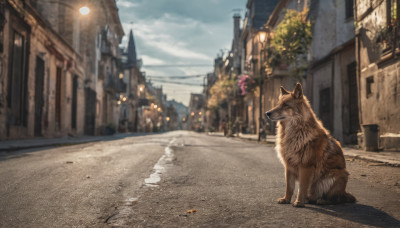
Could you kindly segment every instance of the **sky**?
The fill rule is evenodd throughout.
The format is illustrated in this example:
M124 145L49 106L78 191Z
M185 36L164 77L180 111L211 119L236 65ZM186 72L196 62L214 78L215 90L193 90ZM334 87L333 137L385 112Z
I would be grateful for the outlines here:
M190 93L202 93L204 77L207 73L213 72L214 58L223 51L227 52L231 46L233 35L233 10L242 8L241 15L243 16L247 0L117 0L121 20L126 35L133 30L138 58L142 59L143 65L141 70L146 72L146 77L156 86L162 86L168 100L174 99L186 105L189 105ZM194 76L186 78L178 77L172 78L169 76ZM126 45L127 37L123 37L123 45Z

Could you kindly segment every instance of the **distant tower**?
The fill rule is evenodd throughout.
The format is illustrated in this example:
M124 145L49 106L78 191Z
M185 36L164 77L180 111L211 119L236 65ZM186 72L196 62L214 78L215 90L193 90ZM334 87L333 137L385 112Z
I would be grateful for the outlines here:
M130 31L128 45L128 58L127 63L128 67L136 67L137 65L137 59L135 43L132 28Z
M234 29L232 49L234 56L233 64L234 64L235 69L240 69L241 49L240 47L241 43L241 33L240 22L241 18L240 13L235 13L233 17L234 21ZM239 73L241 72L236 72Z
M234 21L234 39L236 40L240 40L240 21L241 17L239 13L235 13L233 17Z

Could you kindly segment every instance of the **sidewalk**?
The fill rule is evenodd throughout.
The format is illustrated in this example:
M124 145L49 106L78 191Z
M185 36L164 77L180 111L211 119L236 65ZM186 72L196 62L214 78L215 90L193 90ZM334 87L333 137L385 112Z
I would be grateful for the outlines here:
M50 138L39 138L19 140L0 141L0 152L9 152L17 150L37 148L41 147L58 146L72 145L92 142L101 141L121 139L129 136L140 135L137 133L119 133L114 135L106 136L82 136L74 137Z
M385 151L379 152L371 152L344 146L343 151L344 155L351 157L356 158L367 160L379 163L382 163L393 166L400 167L400 152L389 152ZM243 134L239 133L239 138L246 140L257 141L259 137L255 134ZM271 144L275 144L276 139L275 135L267 135L267 139L261 141L264 143ZM207 133L213 136L223 136L223 133L219 132ZM236 133L234 138L237 138Z

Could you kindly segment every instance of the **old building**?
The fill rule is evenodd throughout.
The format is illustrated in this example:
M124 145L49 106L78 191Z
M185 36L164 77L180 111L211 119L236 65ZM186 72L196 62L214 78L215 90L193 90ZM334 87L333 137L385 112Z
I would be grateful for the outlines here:
M99 73L96 87L97 99L97 106L99 109L96 113L96 134L102 134L113 129L115 131L119 125L120 109L120 104L125 97L122 94L126 92L127 86L122 79L123 79L123 68L121 60L121 51L119 47L124 33L118 14L118 9L114 0L109 0L104 2L104 9L105 23L100 26L100 32L99 36L100 42L101 52L99 64Z
M139 89L140 97L138 106L137 117L137 126L139 132L157 132L166 130L165 127L167 122L166 119L166 115L167 105L166 96L163 92L162 87L158 87L153 85L150 81L145 82L145 75L143 71L139 80Z
M40 5L34 1L0 1L2 24L0 36L1 50L0 59L1 63L0 76L1 83L0 92L0 136L2 140L6 139L27 138L41 136L48 137L83 134L84 113L80 111L84 108L83 93L83 88L85 73L85 69L82 63L82 58L76 48L79 43L75 36L62 37L41 14ZM78 24L80 19L76 12L70 12L77 20L67 28L75 34L79 31ZM65 6L60 6L53 9L66 12L69 8Z
M120 103L121 107L120 114L120 128L123 128L122 131L137 131L137 112L139 100L140 93L139 88L139 80L140 74L141 60L137 59L136 47L132 29L129 34L128 45L126 50L123 55L123 67L124 71L123 76L123 81L127 86L126 92L122 94L122 99Z
M207 83L203 90L203 95L205 99L205 126L205 130L211 132L217 131L219 130L220 122L220 115L218 109L214 108L209 108L209 107L208 103L211 96L211 89L214 85L218 79L218 77L215 73L216 69L216 65L215 64L218 64L220 58L218 58L214 60L214 71L213 73L208 73L206 77Z
M297 79L291 75L288 66L285 64L281 64L272 70L265 69L265 74L263 87L262 114L269 110L273 108L277 103L280 92L280 86L283 86L289 89L293 88L293 87L298 79ZM302 11L304 6L304 1L291 0L282 0L277 3L275 7L264 26L267 32L266 37L264 41L264 47L270 45L272 35L274 31L282 21L288 9L292 9ZM269 120L265 120L264 124L264 128L267 134L275 134L276 122ZM260 57L261 58L267 55L267 53L263 52Z
M184 105L184 104L173 99L172 100L168 100L167 103L168 106L173 106L177 113L178 122L177 125L176 130L187 130L187 120L186 122L189 112L189 111L188 107Z
M178 113L174 105L172 104L167 104L167 106L165 112L165 125L164 130L166 131L170 131L177 130L178 128L179 122L180 122Z
M53 1L41 1L35 0L35 5L41 15L60 36L61 36L80 54L82 63L84 70L83 82L81 86L84 90L84 108L78 110L84 110L84 133L88 135L97 135L106 133L106 129L115 131L118 125L119 119L119 93L123 92L126 86L119 78L122 68L120 61L121 55L119 45L124 34L118 13L118 9L114 0L104 0L87 2L87 6L91 9L92 13L85 16L77 16L78 8L83 5L81 1L74 0L67 2L59 0Z
M203 94L195 94L191 93L190 101L189 106L189 111L188 124L189 130L199 131L203 131L204 129L204 99Z
M356 143L358 138L356 136L359 129L358 112L358 102L356 73L354 33L353 5L352 1L338 1L331 0L327 1L311 1L309 17L313 25L312 35L313 39L310 50L309 69L305 83L306 93L316 114L321 120L326 128L330 130L333 136L343 143L347 144Z
M243 41L242 50L242 64L241 62L242 70L241 69L242 75L246 75L255 80L265 77L264 73L262 69L263 61L261 58L262 42L260 39L260 32L265 31L265 25L279 0L270 0L266 1L260 0L248 0L246 5L247 11L243 22L242 43ZM254 89L254 91L246 94L244 98L244 105L243 105L245 112L242 118L245 123L246 132L253 133L259 132L260 120L263 118L259 116L260 110L260 87Z
M399 37L399 5L400 1L395 0L363 1L357 0L355 1L356 48L357 78L359 105L359 116L361 125L366 125L373 124L378 125L381 142L380 147L384 149L399 149L400 139L400 82ZM363 127L359 138L362 139L365 132Z

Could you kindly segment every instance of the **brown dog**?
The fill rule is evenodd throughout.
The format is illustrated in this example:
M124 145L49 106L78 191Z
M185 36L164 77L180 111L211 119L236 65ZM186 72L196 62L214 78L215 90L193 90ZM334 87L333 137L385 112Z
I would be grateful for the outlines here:
M278 203L283 204L289 204L291 200L295 186L295 181L299 181L299 188L296 200L292 206L303 208L307 199L309 203L326 204L351 203L356 201L355 197L345 191L349 174L346 170L346 165L340 143L332 137L324 127L311 108L307 98L304 96L301 84L297 83L292 93L282 87L277 106L265 113L270 120L278 121L276 148L279 157L285 168L286 186L286 192L283 198L278 199Z

